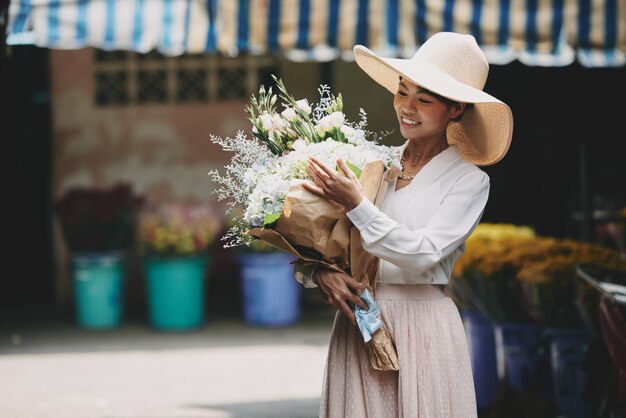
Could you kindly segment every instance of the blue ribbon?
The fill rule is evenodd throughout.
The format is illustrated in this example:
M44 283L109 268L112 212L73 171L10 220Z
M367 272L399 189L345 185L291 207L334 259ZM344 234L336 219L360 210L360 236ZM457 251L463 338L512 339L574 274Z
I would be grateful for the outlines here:
M380 311L374 299L367 288L359 296L365 301L369 309L365 309L355 304L354 313L358 327L366 343L371 340L371 335L383 326L383 323L380 318Z

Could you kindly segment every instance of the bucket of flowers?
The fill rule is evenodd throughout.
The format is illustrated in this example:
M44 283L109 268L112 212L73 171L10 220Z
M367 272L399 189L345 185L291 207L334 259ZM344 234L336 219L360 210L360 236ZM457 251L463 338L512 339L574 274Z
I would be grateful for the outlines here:
M529 227L506 224L481 223L467 240L465 253L456 263L450 285L451 297L466 311L479 312L493 322L528 322L532 319L528 314L519 284L516 279L516 272L525 258L532 256L538 242L533 229Z
M499 389L500 381L505 381L518 390L526 390L529 386L546 379L536 373L536 365L549 365L545 350L540 349L541 329L532 319L528 313L520 286L516 278L516 272L521 262L532 253L537 242L535 232L531 227L502 223L480 223L465 243L466 252L456 263L448 289L451 296L461 310L469 345L478 406L485 409L492 407ZM524 375L528 382L521 380Z
M247 325L265 327L279 327L291 325L297 322L300 316L301 286L293 278L293 262L297 259L294 255L284 252L264 241L259 239L254 239L247 245L243 245L226 249L233 254L237 264L240 282L240 292L242 304L242 313L244 321ZM240 209L232 213L226 227L230 229L238 216L243 216Z
M79 326L92 329L103 329L116 327L120 324L123 314L123 291L126 272L126 253L133 246L137 215L143 204L143 198L132 191L132 187L126 183L119 183L107 188L85 187L73 187L65 191L54 203L54 212L59 222L64 239L70 255L70 267L73 283L76 319Z
M236 218L233 226L224 237L227 246L247 245L256 238L298 258L304 262L314 262L349 274L357 280L372 283L379 260L362 249L358 230L352 227L341 206L317 197L302 187L303 183L312 179L307 171L307 158L313 156L334 168L338 159L343 160L351 171L359 178L366 196L375 204L386 184L383 175L393 169L399 170L399 159L392 148L378 143L381 136L368 131L366 113L361 109L359 122L349 122L343 112L343 101L340 94L336 96L324 85L319 87L320 101L312 104L306 99L297 100L288 92L280 79L273 77L279 94L261 86L257 97L252 97L246 110L252 125L251 138L241 131L233 138L225 139L211 135L211 140L225 150L234 153L224 175L215 169L209 173L215 183L218 197L225 200L230 210L241 209L243 215ZM380 326L371 334L378 336L367 345L372 350L381 336L389 343L389 336L380 321ZM372 367L378 368L375 358L390 358L395 353L372 352Z
M578 277L576 267L581 264L589 264L619 272L626 272L626 262L611 248L596 244L568 239L558 239L545 249L542 256L526 261L517 274L526 294L531 314L543 324L551 356L551 366L554 378L554 397L561 413L569 417L586 417L591 410L590 395L595 390L589 386L590 378L595 363L586 359L592 342L600 337L599 310L600 295L592 285Z
M517 277L524 289L525 296L532 316L549 328L586 328L590 334L597 334L599 330L599 323L597 317L599 299L595 290L587 283L578 279L576 272L576 266L580 263L588 263L618 270L626 270L626 264L613 249L601 245L569 239L553 239L544 249L542 256L526 260L517 273Z
M300 319L302 287L293 279L293 262L297 260L294 255L281 251L262 240L258 239L239 249L238 254L240 270L244 323L253 326L275 327L292 325Z
M222 226L221 217L217 215L212 206L206 203L189 203L174 201L151 203L140 214L138 232L139 252L144 260L144 267L150 324L155 328L167 330L177 330L195 328L203 324L205 309L205 289L206 275L211 259L210 249Z

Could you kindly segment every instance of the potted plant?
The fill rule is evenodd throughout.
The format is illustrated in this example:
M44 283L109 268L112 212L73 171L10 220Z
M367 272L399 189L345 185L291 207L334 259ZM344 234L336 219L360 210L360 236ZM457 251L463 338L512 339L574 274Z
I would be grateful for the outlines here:
M123 308L122 300L126 253L131 248L133 243L137 214L143 203L143 198L134 194L130 185L126 183L120 183L108 188L98 188L76 187L68 189L54 204L54 211L59 221L70 255L77 323L81 327L99 329L116 327L120 324Z
M210 250L222 223L212 207L206 203L169 201L151 204L143 209L140 215L138 233L139 253L143 255L150 323L154 328L170 330L181 330L199 327L203 323L205 310L205 290L206 272L211 261Z

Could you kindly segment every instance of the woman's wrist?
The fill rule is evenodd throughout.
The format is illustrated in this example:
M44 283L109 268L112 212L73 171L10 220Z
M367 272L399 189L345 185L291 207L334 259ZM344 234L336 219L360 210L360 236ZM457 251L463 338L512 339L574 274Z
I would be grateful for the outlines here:
M345 207L347 211L351 211L360 205L361 203L365 198L365 196L361 194L360 194L349 200L348 204Z

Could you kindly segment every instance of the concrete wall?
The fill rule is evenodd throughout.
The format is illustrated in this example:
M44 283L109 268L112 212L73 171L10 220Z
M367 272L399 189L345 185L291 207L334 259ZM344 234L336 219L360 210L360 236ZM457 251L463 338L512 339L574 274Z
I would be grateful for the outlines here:
M68 51L56 50L52 52L52 100L54 151L53 193L56 197L69 187L76 185L95 186L107 186L118 181L130 181L137 192L158 198L195 199L209 199L210 185L207 171L223 165L227 156L209 140L209 134L228 135L248 126L242 102L208 103L189 105L172 104L141 106L98 107L94 103L94 87L93 49Z

